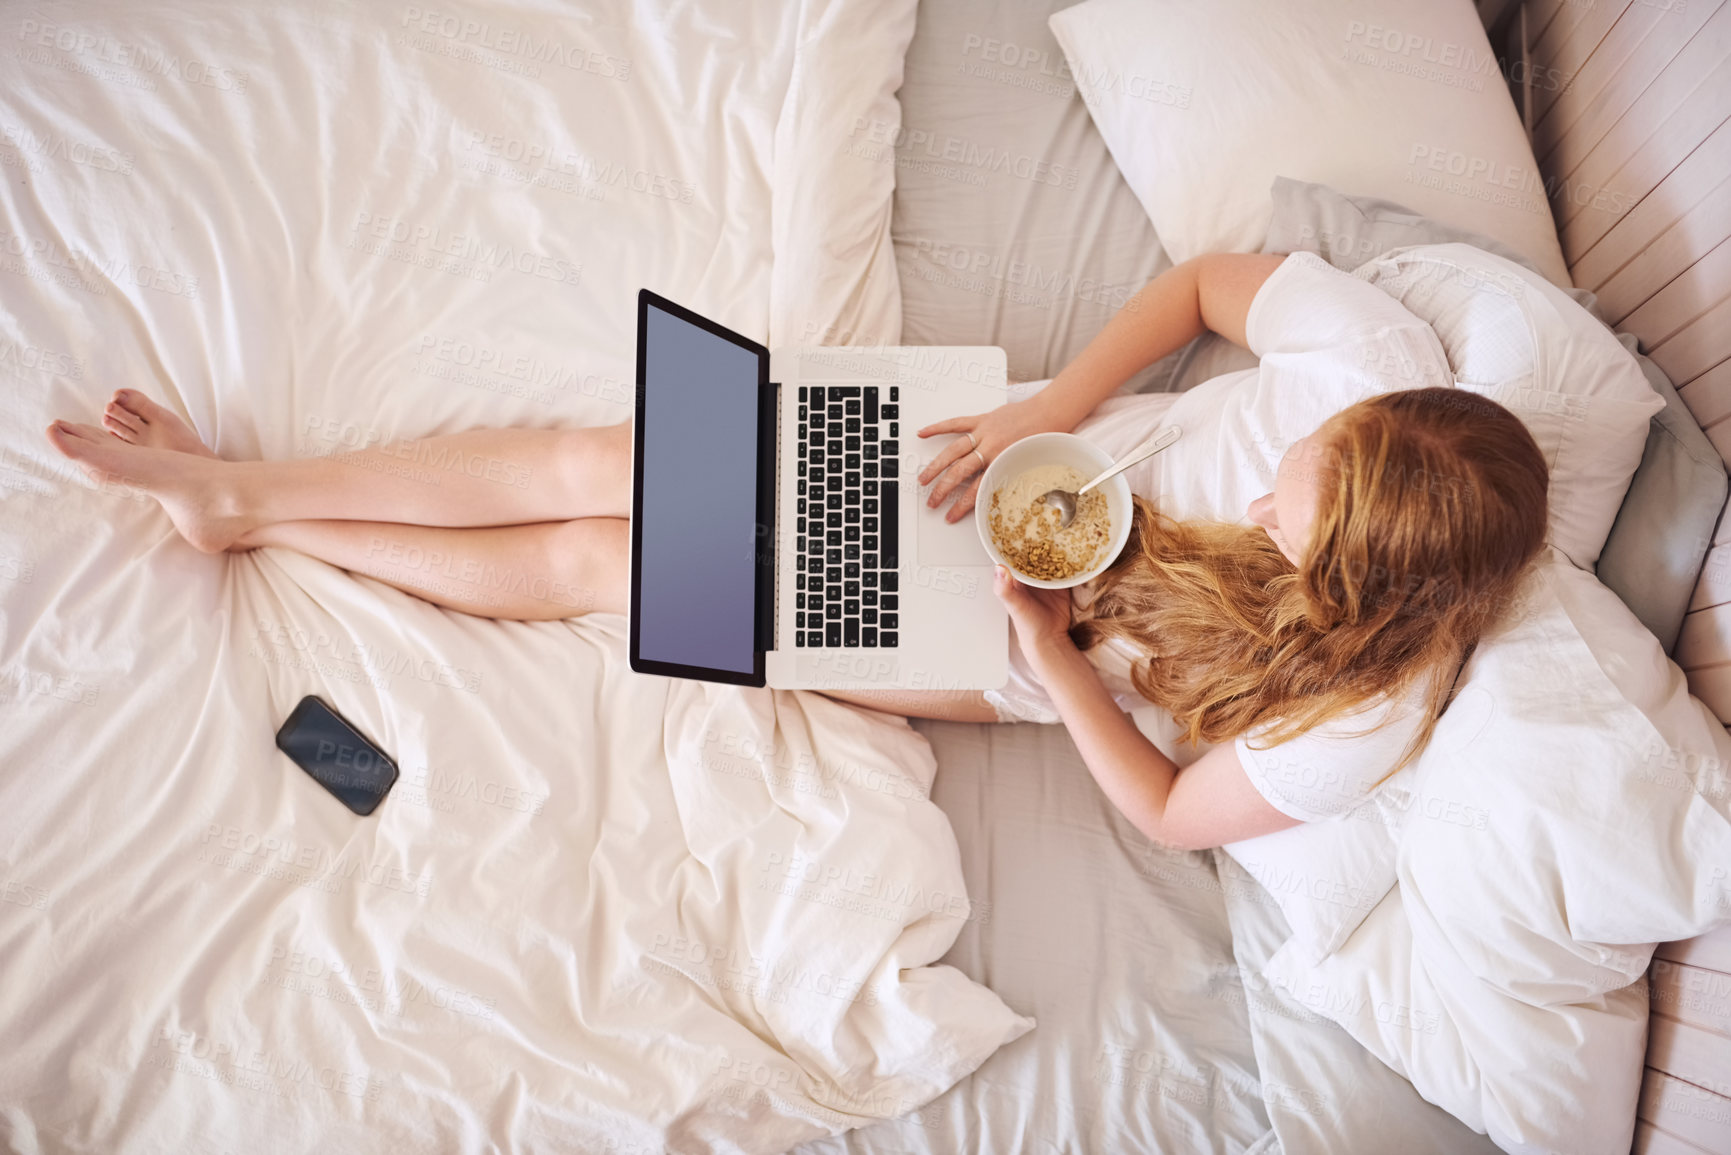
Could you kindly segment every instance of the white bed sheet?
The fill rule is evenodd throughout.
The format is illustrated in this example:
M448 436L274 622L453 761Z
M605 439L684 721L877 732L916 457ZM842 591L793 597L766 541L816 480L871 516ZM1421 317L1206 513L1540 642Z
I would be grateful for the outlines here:
M1037 1029L1003 1048L948 1092L908 1116L800 1147L800 1155L952 1155L959 1152L1033 1152L1069 1155L1121 1152L1230 1153L1280 1151L1268 1119L1222 880L1209 854L1164 851L1134 829L1099 791L1062 726L914 722L931 740L939 766L933 797L952 819L969 888L980 906L945 959L1035 1017Z
M766 343L849 326L893 335L900 317L887 234L891 175L846 154L838 125L892 115L912 3L696 4L654 11L597 5L249 6L177 0L152 5L66 3L10 9L0 25L0 660L0 1137L15 1151L771 1151L922 1104L1030 1024L952 967L933 966L970 914L953 835L928 798L932 755L911 728L811 695L713 688L628 673L619 617L527 626L468 619L285 550L207 557L183 544L155 504L123 482L95 486L58 458L41 434L51 417L94 420L112 388L140 387L180 411L223 456L288 458L482 425L608 424L630 416L635 289L648 285ZM358 820L272 748L272 732L303 694L319 694L399 760L403 778L375 817Z
M854 135L853 150L896 172L895 248L902 281L904 335L911 344L995 344L1005 348L1011 381L1048 380L1073 358L1144 283L1171 265L1139 201L1121 175L1080 97L1046 17L1072 0L1025 0L1010 5L969 0L922 3L901 92L902 126L864 125ZM1135 375L1130 388L1165 388L1170 359Z

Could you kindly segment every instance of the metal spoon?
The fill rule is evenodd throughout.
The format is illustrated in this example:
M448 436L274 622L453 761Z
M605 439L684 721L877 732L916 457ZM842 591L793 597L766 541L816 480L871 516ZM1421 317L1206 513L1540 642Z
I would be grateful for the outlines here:
M1041 496L1040 501L1056 507L1060 512L1060 528L1068 527L1074 519L1078 497L1133 465L1141 462L1174 443L1181 435L1181 428L1171 425L1161 432L1141 449L1135 451L1083 485L1074 493L1061 489L1053 489Z

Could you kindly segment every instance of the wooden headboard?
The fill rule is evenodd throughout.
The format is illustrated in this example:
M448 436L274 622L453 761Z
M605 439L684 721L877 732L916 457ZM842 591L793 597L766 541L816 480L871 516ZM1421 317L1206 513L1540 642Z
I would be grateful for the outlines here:
M1528 129L1575 285L1592 290L1615 327L1638 336L1643 350L1665 371L1722 456L1731 463L1731 3L1726 0L1476 0ZM1687 943L1661 946L1649 974L1652 1005L1647 1063L1634 1150L1647 1155L1724 1155L1731 1152L1731 929ZM1731 517L1722 515L1674 654L1692 689L1723 722L1731 721Z

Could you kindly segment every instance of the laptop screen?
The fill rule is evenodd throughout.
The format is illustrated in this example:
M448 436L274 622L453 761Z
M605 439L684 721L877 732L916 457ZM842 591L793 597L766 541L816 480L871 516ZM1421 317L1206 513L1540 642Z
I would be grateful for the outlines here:
M751 676L758 663L755 627L758 567L759 386L768 374L763 354L680 317L650 301L642 306L638 505L634 538L637 589L633 623L640 660Z

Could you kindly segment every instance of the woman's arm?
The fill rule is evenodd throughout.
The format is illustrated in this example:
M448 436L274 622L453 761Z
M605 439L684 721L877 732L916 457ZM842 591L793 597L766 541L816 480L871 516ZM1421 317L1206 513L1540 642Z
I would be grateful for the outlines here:
M1219 745L1182 771L1149 741L1103 686L1094 667L1068 639L1029 659L1057 708L1093 777L1116 807L1153 842L1180 849L1203 849L1299 825L1299 821L1274 808L1252 785L1232 744Z
M1161 273L1134 295L1084 350L1036 397L1058 421L1071 428L1139 371L1189 343L1205 331L1213 331L1241 346L1246 344L1245 327L1250 305L1261 286L1284 259L1284 255L1221 253L1192 258Z
M954 495L958 496L946 518L953 523L971 511L986 463L1010 444L1036 432L1072 430L1105 398L1115 392L1134 374L1210 329L1243 346L1247 314L1258 289L1281 263L1283 255L1213 254L1194 258L1163 272L1141 289L1073 361L1039 393L984 414L951 418L919 429L918 437L967 433L970 437L957 437L920 473L919 484L932 486L926 503L934 509Z
M1297 820L1276 809L1254 788L1232 745L1219 745L1182 771L1143 735L1102 684L1095 668L1069 638L1070 590L1040 591L1017 583L999 566L994 588L1010 612L1018 644L1058 710L1092 775L1115 806L1140 830L1157 843L1181 849L1202 849L1299 825Z

